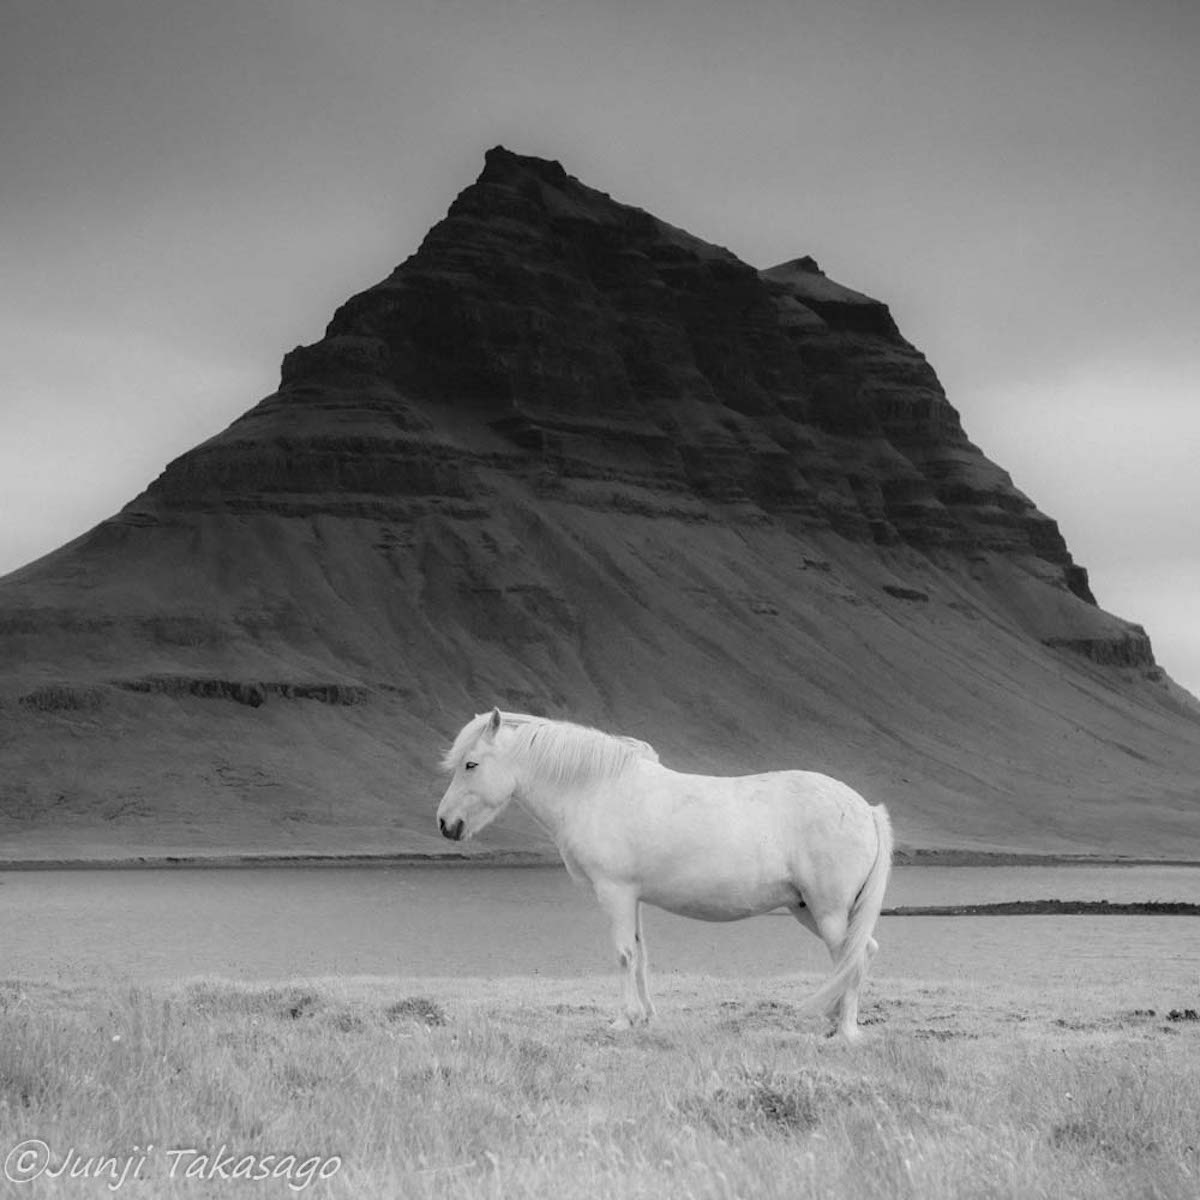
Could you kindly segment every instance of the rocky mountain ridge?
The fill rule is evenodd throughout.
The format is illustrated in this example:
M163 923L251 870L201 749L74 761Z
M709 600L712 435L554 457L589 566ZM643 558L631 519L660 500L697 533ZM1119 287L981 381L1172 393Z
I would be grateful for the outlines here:
M480 490L476 471L492 462L569 496L592 481L613 479L645 490L647 505L700 519L745 520L787 513L855 540L1032 554L1061 567L1068 587L1090 601L1085 574L1073 565L1057 527L968 441L929 364L899 333L886 305L833 282L807 257L758 273L729 254L581 185L554 163L524 159L496 147L477 183L463 193L416 253L384 281L340 306L322 340L285 356L280 389L217 438L173 463L129 514L212 502L240 511L311 512L302 497L344 497L342 511L407 517L413 497L464 499ZM672 503L676 495L730 505L715 518L701 505ZM460 418L477 418L468 435Z

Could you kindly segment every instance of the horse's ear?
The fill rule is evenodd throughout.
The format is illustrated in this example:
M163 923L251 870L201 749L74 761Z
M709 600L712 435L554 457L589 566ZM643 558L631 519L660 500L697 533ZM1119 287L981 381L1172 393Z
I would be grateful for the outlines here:
M491 717L485 729L484 734L489 740L494 738L501 725L501 714L498 708L493 708Z

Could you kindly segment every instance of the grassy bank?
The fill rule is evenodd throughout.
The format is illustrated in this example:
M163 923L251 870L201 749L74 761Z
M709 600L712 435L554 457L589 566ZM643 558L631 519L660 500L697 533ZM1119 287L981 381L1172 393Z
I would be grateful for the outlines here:
M813 981L796 979L729 981L672 976L660 983L657 1026L622 1036L607 1031L613 980L355 980L256 987L206 980L149 990L59 989L20 981L0 984L0 1155L24 1139L44 1140L55 1168L72 1149L78 1164L95 1155L115 1156L110 1170L93 1160L86 1177L2 1185L20 1196L308 1195L326 1197L775 1197L1051 1198L1195 1197L1200 1188L1200 1034L1196 995L1156 995L1139 981L1048 994L880 980L863 1010L871 1038L853 1051L823 1038L817 1025L796 1020L793 1007ZM216 1162L226 1171L276 1169L292 1153L287 1179L220 1182ZM328 1169L340 1159L328 1180L302 1177L306 1162ZM143 1176L112 1186L131 1155Z

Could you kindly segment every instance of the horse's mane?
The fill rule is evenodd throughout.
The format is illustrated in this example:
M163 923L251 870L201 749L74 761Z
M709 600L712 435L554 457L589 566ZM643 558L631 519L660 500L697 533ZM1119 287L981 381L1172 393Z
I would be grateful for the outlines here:
M658 755L648 743L632 738L613 735L582 725L524 714L503 712L501 734L505 736L505 747L539 777L561 784L570 784L587 779L612 777L621 774L631 763L644 759L658 762ZM463 728L441 761L443 770L453 773L483 732L491 718L491 712L477 716Z

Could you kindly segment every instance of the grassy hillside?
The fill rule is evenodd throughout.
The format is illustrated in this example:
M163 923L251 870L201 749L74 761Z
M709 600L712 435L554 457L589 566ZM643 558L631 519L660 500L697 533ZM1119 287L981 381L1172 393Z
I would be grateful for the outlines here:
M553 571L559 610L491 627L497 594L446 590L439 604L419 606L420 596L442 585L429 557L447 544L434 518L414 524L415 545L402 557L380 557L378 523L345 523L337 532L340 574L355 590L333 592L323 580L323 560L282 521L273 542L279 565L267 574L255 556L271 536L263 517L221 542L233 587L211 604L186 564L168 573L154 545L110 586L88 587L89 625L35 628L12 640L0 702L0 833L5 857L123 856L136 853L441 851L431 817L443 784L435 765L447 741L471 715L491 705L563 716L649 739L676 769L720 773L799 767L837 774L892 809L902 846L1200 857L1195 781L1200 775L1200 725L1189 697L1152 669L1091 661L1072 649L1049 646L1070 597L993 557L964 570L899 549L880 555L831 535L798 540L773 529L731 531L632 518L615 537L604 524L553 506L525 514L530 534L503 569L532 579ZM194 600L196 630L164 629L162 579ZM6 582L30 613L61 583L45 568ZM466 576L486 578L509 548L489 549L487 530L461 548ZM482 849L535 844L533 829L516 816L485 837Z

